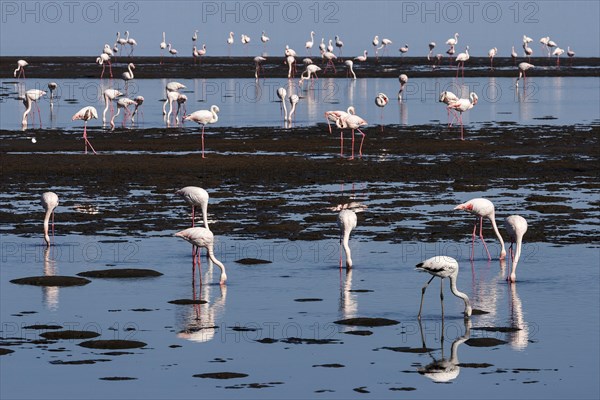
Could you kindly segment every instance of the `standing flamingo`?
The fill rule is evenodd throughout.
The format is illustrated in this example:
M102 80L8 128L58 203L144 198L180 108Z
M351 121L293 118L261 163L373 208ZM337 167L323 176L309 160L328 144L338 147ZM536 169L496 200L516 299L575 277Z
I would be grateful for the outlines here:
M162 42L160 43L161 55L161 59L160 64L164 63L163 62L164 54L164 49L168 48L167 47L167 44L165 40L165 32L162 32Z
M405 56L403 55L408 52L409 48L408 44L405 44L403 47L399 48L399 50L401 54L401 56Z
M458 78L459 65L459 63L462 68L462 76L464 80L464 62L468 60L469 60L470 57L468 52L469 50L469 46L466 46L465 52L464 53L460 53L456 56L457 68L457 73L456 78Z
M124 94L115 89L105 89L103 93L104 100L105 104L105 107L103 111L103 125L106 124L106 113L110 105L111 113L111 118L114 110L112 102L113 101Z
M421 320L422 309L425 291L428 286L435 277L439 277L441 280L440 295L442 310L442 319L444 315L443 296L443 279L449 278L450 282L450 288L452 293L463 300L465 305L464 315L466 319L471 316L472 310L469 298L466 294L461 292L457 289L456 282L459 270L459 266L457 261L454 258L445 256L435 256L424 261L416 265L416 269L419 271L427 272L432 275L431 279L423 286L418 319Z
M26 91L24 96L22 99L23 103L26 108L23 114L22 119L22 126L25 127L27 126L27 119L28 115L31 111L33 103L35 103L37 108L40 125L40 129L42 124L41 119L41 114L39 106L37 102L40 98L47 94L46 92L38 89L31 89Z
M217 115L220 111L219 107L213 104L209 110L202 110L196 111L185 117L183 121L192 121L202 125L202 158L205 158L204 151L204 132L206 124L215 124L218 120L218 115Z
M53 107L54 91L58 88L58 84L55 82L49 82L48 85L47 85L50 92L50 106Z
M497 53L497 48L495 47L488 51L488 56L490 59L490 69L493 70L493 60ZM514 51L514 46L513 49Z
M171 121L170 118L173 113L173 104L178 101L179 97L181 94L177 91L168 91L167 94L167 100L164 102L163 107L163 115L165 115L164 119L167 123L167 126L170 126ZM167 102L169 105L169 109L168 113L165 114ZM177 116L175 116L175 120L177 123Z
M364 50L363 55L355 57L354 60L361 62L365 62L367 60L367 56L368 54L367 50Z
M319 49L321 53L321 54L325 52L326 50L326 46L324 42L324 37L323 39L322 37L321 42L319 45Z
M170 54L176 57L178 52L175 48L173 48L171 43L168 43L167 45L167 49Z
M349 238L352 230L356 228L357 224L357 216L354 210L348 209L344 209L339 212L337 219L337 224L340 230L340 246L343 246L346 256L346 268L351 269L353 265L351 255L351 251L349 245ZM340 269L342 266L342 251L340 247Z
M287 95L287 92L285 88L281 87L279 88L278 88L276 93L281 102L280 106L280 110L282 111L284 118L284 122L287 118L287 110L285 102L285 99Z
M548 57L550 57L552 50L552 48L557 47L558 47L556 43L554 41L550 40L549 40L547 45L548 51Z
M533 49L530 48L526 42L524 42L523 45L524 54L528 59L529 62L531 58L531 56L533 53Z
M333 111L325 111L324 115L328 124L329 131L330 135L332 133L331 122L337 122L338 119L343 118L351 114L353 115L355 114L355 110L353 106L349 106L346 111L337 110Z
M402 94L404 90L404 88L408 81L408 77L406 74L402 74L399 76L400 88L398 94L398 100L401 101L402 99Z
M381 108L380 118L381 122L381 128L383 132L383 113L384 107L388 104L389 100L388 96L383 93L378 93L375 99L375 104L379 107Z
M324 73L326 73L329 68L332 68L335 74L337 73L333 60L337 59L337 57L333 52L327 51L326 52L322 54L326 60L327 58L327 64L325 68Z
M429 50L429 52L427 56L427 60L430 61L431 59L433 49L436 47L436 43L435 42L431 42L428 44Z
M47 246L51 245L49 234L49 221L52 217L52 236L54 239L54 211L59 203L59 199L57 195L53 192L46 192L42 194L41 203L45 211L44 225L44 238Z
M231 54L231 47L234 43L234 32L229 32L229 35L227 39L228 49L228 56L232 55Z
M120 114L120 110L124 108L123 126L125 126L126 119L130 114L129 108L127 108L131 105L135 105L136 103L135 101L126 97L122 97L124 98L120 98L117 102L117 113L113 115L110 121L111 130L115 128L114 119Z
M347 67L347 73L346 75L349 79L352 74L352 79L356 80L357 78L355 73L353 69L353 61L351 60L347 60L344 62Z
M129 55L130 56L134 55L133 54L134 49L137 44L137 41L133 38L129 38L129 32L127 32L127 42L131 47L131 49Z
M270 39L266 34L265 31L262 31L261 37L261 41L263 44L263 49L267 42L271 40Z
M451 63L452 61L452 57L454 56L455 52L455 48L456 47L452 46L445 52L449 55L450 59Z
M125 88L126 92L125 92L127 95L129 81L133 79L134 79L133 69L134 70L135 69L135 65L133 63L129 63L128 66L128 71L122 73L122 78L125 82Z
M358 116L353 114L351 116L350 114L342 118L340 118L336 121L336 125L341 129L351 128L352 132L352 154L350 159L354 159L354 148L355 134L355 130L358 130L362 135L361 143L359 149L359 156L362 157L362 148L365 137L365 133L360 130L360 126L367 126L368 122Z
M102 53L98 58L97 56L96 63L97 63L102 66L101 79L103 79L103 75L105 71L105 64L108 64L109 66L110 77L113 78L112 70L112 66L110 61L110 57L107 53Z
M379 36L377 35L375 35L372 41L372 44L375 49L376 61L378 61L378 47L380 42L379 40Z
M120 35L120 32L117 32L117 43L121 46L120 53L122 56L123 54L123 48L126 44L127 46L127 39L123 37L123 39ZM125 34L128 36L128 32L127 30Z
M568 46L567 50L567 54L569 58L570 62L571 66L572 64L572 59L575 55L575 53L571 48L570 50L570 46Z
M291 94L289 98L290 104L291 104L291 108L288 117L287 115L287 120L290 124L291 123L293 119L293 115L295 114L296 106L299 101L299 96L295 94Z
M93 147L87 138L87 132L86 130L87 126L87 122L91 119L97 119L98 115L97 110L92 106L87 106L78 111L72 118L73 121L78 120L84 120L84 128L83 137L85 144L85 154L87 154L87 146L89 145L94 154L96 153Z
M460 99L453 103L448 104L447 108L453 110L458 113L458 120L461 126L461 140L464 140L463 132L464 130L463 124L462 117L463 112L468 111L476 105L478 101L478 97L475 92L471 92L468 99Z
M459 35L460 34L456 33L455 32L454 37L448 39L445 43L451 47L455 47L458 43L458 39Z
M518 88L518 83L522 76L524 81L524 85L526 85L526 71L530 69L535 67L534 65L524 62L523 62L518 65L519 73L518 77L515 84Z
M459 100L459 97L457 96L452 92L448 91L445 91L440 93L439 101L444 103L448 106L453 103L454 103ZM451 125L457 117L456 112L452 109L448 107L445 108L447 108L448 120L448 126L450 127ZM451 110L454 116L454 117L451 122L450 117Z
M517 52L515 50L514 46L512 46L511 51L511 56L513 60L513 65L516 65L516 60L518 56Z
M509 250L512 257L512 267L510 275L506 277L509 282L516 282L516 269L521 253L522 239L527 230L528 226L527 221L522 217L518 215L511 215L505 219L504 224L505 228L509 235L511 242ZM514 254L513 252L513 245L516 241L516 249Z
M255 68L255 79L259 80L259 71L262 69L264 73L264 70L261 64L262 62L266 61L266 58L261 56L256 56L255 58L254 56Z
M198 37L198 30L195 30L192 36L192 42L195 43L197 41Z
M311 55L311 50L314 44L314 37L315 33L316 32L312 31L310 33L310 40L305 43L305 47L308 55Z
M224 285L226 283L227 277L225 270L225 266L214 256L214 234L208 229L200 227L195 227L193 228L189 228L176 233L175 236L182 238L195 246L196 251L193 255L193 273L195 276L196 257L200 258L200 248L207 248L208 258L221 269L220 281L220 285Z
M187 203L192 206L192 229L195 225L195 208L200 206L202 213L203 222L205 228L209 229L208 221L207 216L207 209L209 200L209 196L208 192L204 189L199 187L192 186L188 186L176 191L176 194L184 198Z
M338 57L342 58L342 48L344 45L343 41L336 35L335 38L335 45L338 49Z
M22 76L25 80L25 74L24 70L25 66L29 65L26 61L22 59L17 61L17 68L14 70L13 75L15 78L20 78ZM17 73L18 73L18 77L17 77Z
M474 260L474 245L476 234L477 224L479 221L480 229L480 237L488 256L488 260L491 260L491 256L483 237L483 217L488 218L491 222L495 233L501 245L500 260L504 259L506 255L504 242L498 230L495 220L495 210L492 202L483 198L476 198L468 201L455 207L454 210L463 210L476 216L472 239L472 245L471 260Z
M560 66L559 64L560 58L560 57L565 51L565 50L559 47L556 47L552 54L553 55L557 57L557 68L561 67Z
M134 119L138 112L138 110L145 100L143 96L137 96L137 97L133 99L135 103L135 107L131 117L132 123L134 122ZM143 118L143 111L141 110L139 110L142 116Z

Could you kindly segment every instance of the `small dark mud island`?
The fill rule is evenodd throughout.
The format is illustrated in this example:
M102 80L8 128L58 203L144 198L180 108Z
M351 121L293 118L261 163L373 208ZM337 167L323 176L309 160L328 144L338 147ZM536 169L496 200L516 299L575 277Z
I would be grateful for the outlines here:
M598 191L600 124L565 126L520 126L510 123L466 129L464 142L458 139L459 131L441 124L417 126L385 126L384 131L368 128L362 156L352 160L339 156L339 134L329 135L326 125L288 129L276 128L232 128L213 126L207 138L207 158L200 158L200 137L196 128L173 130L155 128L114 133L92 128L87 131L99 155L84 155L80 131L34 131L38 143L23 139L20 132L0 131L2 192L14 194L13 199L38 204L41 193L54 187L74 187L86 198L112 197L124 200L98 209L98 215L91 216L77 211L79 199L61 198L61 224L59 234L95 234L100 231L116 236L142 236L151 232L173 230L173 219L183 217L184 207L174 206L175 190L188 185L206 187L215 201L211 203L209 212L219 218L213 229L219 234L272 239L315 240L337 237L336 214L326 208L349 201L354 194L367 204L373 199L380 203L361 215L361 226L388 227L376 230L365 229L359 234L370 240L434 242L440 240L459 240L467 235L465 215L452 216L452 192L467 200L470 192L485 193L490 190L511 193L502 196L508 206L498 207L500 217L518 212L535 221L535 228L527 232L528 242L573 243L598 243L598 238L588 221L598 218L598 197L589 195ZM5 233L30 236L40 234L41 213L17 212L8 204L0 211ZM426 215L414 209L422 205L439 206L445 210ZM151 190L152 196L131 196L130 189ZM310 201L297 201L297 189L302 187ZM334 190L323 190L321 185L336 185ZM584 204L573 200L586 193ZM405 185L412 193L403 194ZM175 209L172 214L162 212Z
M162 65L160 57L118 57L112 59L115 77L120 79L120 74L125 71L128 63L133 62L136 66L134 79L149 79L240 78L254 78L255 66L254 55L245 57L203 57L201 64L195 64L191 57L165 58ZM83 57L46 57L42 56L0 57L0 77L11 77L19 59L26 59L29 64L27 68L27 77L36 78L70 79L87 78L100 78L101 68L95 61L97 54ZM453 77L456 73L456 63L445 57L439 66L433 69L434 61L427 61L425 55L421 57L383 57L378 60L374 57L369 57L364 63L354 61L354 70L359 78L398 78L399 74L405 73L411 78L434 77ZM531 72L531 76L598 76L600 72L600 59L576 57L572 59L562 57L560 69L556 67L556 57L534 57L529 60L520 56L515 63L528 62L536 66ZM465 66L465 76L474 77L494 76L499 77L517 77L518 69L511 57L494 57L494 70L490 71L488 57L476 57L472 56ZM261 78L287 78L288 70L282 51L269 57L262 64ZM336 66L336 74L330 71L325 75L322 70L317 76L346 78L346 68L342 60L338 59ZM302 56L296 58L298 74L305 69L302 63ZM314 63L321 65L321 58L317 56L312 58ZM343 59L352 59L355 55Z

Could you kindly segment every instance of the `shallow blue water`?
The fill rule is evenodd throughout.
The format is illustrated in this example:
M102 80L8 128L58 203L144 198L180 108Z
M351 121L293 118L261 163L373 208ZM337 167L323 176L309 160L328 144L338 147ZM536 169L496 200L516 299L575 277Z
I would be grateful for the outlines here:
M208 109L214 104L220 107L218 126L238 127L245 126L284 126L276 93L277 87L286 87L288 94L297 93L301 97L294 122L296 126L307 126L324 122L323 113L328 110L346 109L350 105L354 105L357 113L369 122L371 128L381 123L383 111L383 123L407 125L445 123L447 118L444 105L438 102L439 92L449 90L465 98L474 90L479 96L479 102L473 109L465 113L463 120L467 128L487 123L512 121L521 124L566 124L589 123L600 118L597 105L600 100L600 79L596 77L533 77L528 78L527 85L516 90L513 78L468 78L464 80L423 78L410 80L405 89L403 102L399 103L397 97L399 86L397 79L365 78L354 81L346 79L318 78L312 87L307 81L300 89L298 80L274 79L262 79L257 82L252 79L211 79L179 80L188 87L182 91L188 98L186 105L188 113L201 109ZM81 129L81 121L71 121L71 116L84 106L94 105L101 115L105 105L100 93L107 88L117 88L125 92L122 80L79 79L75 80L57 80L59 87L51 110L48 95L39 101L43 127L58 129ZM132 81L127 91L130 98L140 95L146 98L136 126L143 128L166 127L162 112L166 80L154 79ZM9 95L1 98L0 109L0 129L20 130L24 105L16 98L26 90L36 88L47 91L48 80L27 79L26 83L4 80L0 86L0 93ZM383 110L375 106L374 100L378 92L385 92L391 100ZM91 121L89 127L102 126L102 115L100 119ZM40 127L37 116L34 123L30 120L28 127ZM122 112L116 119L117 124L122 121ZM188 127L196 124L186 123Z

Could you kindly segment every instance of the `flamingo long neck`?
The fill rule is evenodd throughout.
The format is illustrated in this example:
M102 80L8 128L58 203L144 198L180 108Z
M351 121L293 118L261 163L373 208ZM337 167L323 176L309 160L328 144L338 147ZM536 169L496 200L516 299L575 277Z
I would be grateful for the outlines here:
M201 205L202 214L203 218L204 227L209 230L210 230L208 223L207 216L207 214L208 202L203 202Z
M284 116L287 116L287 108L286 106L285 95L282 99L282 103L284 111Z
M456 277L454 276L450 276L450 283L451 291L455 296L460 298L464 301L465 305L465 316L471 316L472 310L469 298L466 294L459 291L456 286Z
M26 95L25 96L25 102L27 106L25 112L23 113L22 124L25 125L27 124L27 116L31 110L33 101Z
M522 237L518 236L516 240L516 249L514 258L512 263L511 274L511 278L513 281L516 280L516 270L517 266L521 253L522 241Z
M133 79L134 77L133 71L132 70L131 65L132 64L128 65L128 70L130 75L130 79Z
M351 256L351 251L349 245L349 239L351 230L346 228L343 233L342 242L343 247L346 255L346 266L347 268L351 268L353 264Z
M108 95L106 94L104 94L105 107L103 111L103 123L107 122L106 121L106 113L109 107L109 105L111 101Z
M218 115L214 107L211 107L211 111L212 115L211 123L216 123L218 120Z
M292 116L294 114L296 106L296 103L292 103L292 105L289 115L288 120L290 120L291 122Z
M221 285L225 283L227 279L227 276L225 271L225 267L214 255L213 247L212 245L207 247L207 251L209 259L221 269L221 273L220 282Z
M49 219L53 212L52 210L48 209L46 212L44 220L44 238L46 242L47 245L50 245L49 230Z
M506 255L505 244L495 222L495 215L493 212L490 216L490 220L495 233L501 245L501 248L500 259L504 259Z
M117 113L115 113L111 119L111 125L114 125L114 121L116 117L120 114L121 107L117 107Z

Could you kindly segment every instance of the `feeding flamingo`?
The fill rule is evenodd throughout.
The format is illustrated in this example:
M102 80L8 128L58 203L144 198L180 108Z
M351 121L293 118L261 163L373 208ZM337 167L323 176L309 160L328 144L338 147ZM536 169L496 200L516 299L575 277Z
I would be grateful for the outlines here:
M205 228L209 229L207 217L207 209L209 200L209 196L208 192L204 189L199 187L192 186L188 186L176 191L176 194L184 198L184 199L192 208L192 229L195 224L195 208L200 206L202 213L203 222Z
M518 88L518 83L522 76L526 85L526 72L530 69L535 67L534 65L524 62L523 62L518 65L519 73L518 77L515 84Z
M111 130L115 128L114 119L120 114L120 110L124 108L123 126L125 126L125 123L126 119L130 114L129 108L127 108L131 105L135 105L136 103L135 101L126 97L119 98L117 102L117 113L113 115L110 121Z
M356 76L356 75L353 69L353 61L351 60L347 60L346 59L345 64L347 67L347 71L346 76L349 78L352 74L352 78L355 80L357 79Z
M402 94L404 90L404 88L408 81L408 77L406 74L402 74L399 76L400 88L398 94L398 100L401 101L402 99Z
M358 116L353 114L348 115L337 119L336 124L340 129L344 129L349 128L352 130L352 154L350 159L354 159L354 148L355 134L355 130L358 130L362 135L361 143L359 149L359 156L363 157L362 156L362 148L365 137L365 133L361 131L360 127L368 125L367 121Z
M346 256L346 268L351 270L353 263L351 256L351 251L349 245L349 240L352 230L356 228L357 224L357 212L362 212L367 207L360 204L355 208L342 209L339 213L337 219L337 224L340 231L340 244L343 248ZM339 265L342 269L342 248L340 248L340 261Z
M50 103L51 107L53 106L54 92L58 87L58 84L55 82L49 82L48 85L47 85L50 92Z
M215 124L218 120L218 115L217 115L220 111L219 107L213 104L209 110L202 110L196 111L185 117L183 121L192 121L202 125L202 158L205 158L204 151L204 132L206 124Z
M313 81L316 77L318 79L317 75L315 74L319 71L322 71L320 67L314 64L308 64L306 68L302 73L300 77L299 85L302 86L304 80L309 80ZM308 76L303 76L306 74Z
M59 203L59 199L55 192L46 192L42 194L41 203L45 211L45 216L43 225L44 227L44 238L47 246L51 245L49 234L49 223L50 217L52 220L52 236L54 239L54 211Z
M73 121L78 120L84 120L84 128L83 137L85 144L85 154L87 154L87 146L89 145L94 154L96 153L93 147L87 138L87 132L86 130L87 126L87 122L91 119L97 119L98 115L97 110L92 106L87 106L78 111L72 118Z
M416 270L426 272L434 276L432 276L422 289L422 295L418 317L419 321L421 318L424 296L427 287L435 277L441 278L440 297L442 308L442 319L444 314L443 297L443 279L449 278L451 291L456 297L460 298L464 301L465 307L464 314L465 318L471 317L472 309L469 298L466 294L461 292L457 289L456 282L458 276L459 268L458 262L454 258L445 256L435 256L424 261L416 265Z
M224 285L228 279L225 270L225 266L214 256L214 234L208 229L200 227L195 227L193 228L189 228L179 232L175 233L175 236L182 238L195 246L195 252L193 255L193 273L195 276L196 256L199 261L200 253L200 248L207 248L208 258L221 269L220 281L220 285Z
M106 113L110 105L111 113L111 117L114 110L112 102L113 101L124 94L115 89L105 89L103 93L104 103L105 101L105 107L103 111L103 125L106 124Z
M475 92L471 92L468 99L460 99L453 103L448 104L447 108L453 110L458 113L458 120L461 126L461 140L464 140L463 132L464 130L463 124L462 117L463 112L468 111L476 105L478 101L478 97Z
M448 106L452 103L454 103L459 100L459 97L457 96L452 92L448 91L445 91L440 93L439 101L444 103ZM446 107L447 108L448 120L448 125L451 126L451 125L456 117L457 119L456 113L453 109ZM451 110L454 116L454 117L452 121L450 121L450 116Z
M501 245L500 260L504 259L506 255L504 242L498 230L495 220L495 210L492 202L484 198L476 198L468 201L455 207L454 210L463 210L476 216L472 239L472 245L471 260L474 260L474 245L476 234L476 232L478 221L480 226L480 237L488 256L488 260L491 260L491 256L483 237L483 217L487 218L490 220L495 233Z
M40 125L40 129L42 124L41 119L41 114L39 106L37 102L40 98L47 94L46 92L38 89L31 89L26 91L24 97L21 98L23 103L26 108L23 114L22 119L22 126L25 128L27 125L27 118L32 108L33 103L35 103L37 108Z
M133 99L136 104L135 103L135 107L131 117L132 123L134 122L134 119L138 112L138 110L145 100L143 96L137 96L137 97ZM143 118L143 111L141 110L139 110L142 116Z
M516 282L516 269L521 253L522 241L523 237L527 230L528 226L527 221L522 217L518 215L511 215L505 219L504 226L509 235L511 242L509 250L512 257L512 267L511 272L507 279L510 282ZM516 241L516 249L514 254L513 252L513 245Z
M29 65L26 61L22 59L17 61L17 68L14 70L13 75L15 78L20 78L22 76L25 80L25 74L24 70L25 66ZM18 73L18 77L17 77L17 73Z
M256 56L255 58L254 56L255 68L255 79L259 79L259 71L262 69L264 73L264 69L261 64L262 62L266 61L266 58L261 56Z
M285 103L285 99L287 95L287 92L285 88L281 87L279 88L278 88L276 93L281 102L280 106L280 110L282 111L284 117L284 121L286 121L287 117L287 108Z

